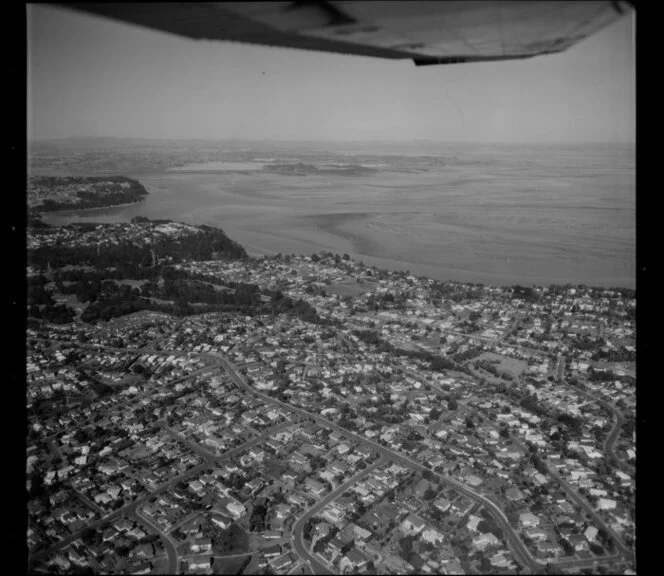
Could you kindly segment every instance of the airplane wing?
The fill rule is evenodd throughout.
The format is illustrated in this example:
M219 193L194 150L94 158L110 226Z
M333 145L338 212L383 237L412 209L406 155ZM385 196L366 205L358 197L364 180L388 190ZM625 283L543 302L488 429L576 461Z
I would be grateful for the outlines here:
M354 1L297 0L277 2L67 3L58 5L194 39L226 41L392 59L412 59L416 65L445 64L516 59L561 52L630 12L633 7L627 2L595 1Z

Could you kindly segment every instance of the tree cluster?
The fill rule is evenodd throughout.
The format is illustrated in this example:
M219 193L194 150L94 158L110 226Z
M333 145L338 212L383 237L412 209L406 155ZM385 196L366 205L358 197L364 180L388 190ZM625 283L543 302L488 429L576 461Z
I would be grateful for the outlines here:
M100 269L115 267L123 271L125 276L136 277L137 269L151 267L153 262L153 253L158 258L168 257L175 262L186 260L208 260L227 259L231 260L246 259L248 255L242 246L228 238L222 230L207 226L200 226L197 232L176 238L161 236L150 245L136 244L130 241L123 241L99 247L95 245L75 246L43 246L28 250L27 259L34 266L44 269L49 264L56 269L69 265L88 265ZM91 228L90 224L80 223L65 227L74 230ZM163 221L152 220L146 226L146 231ZM41 233L51 233L50 229Z
M56 324L63 324L72 322L75 316L74 310L63 304L58 305L40 307L36 305L33 305L28 308L28 314L29 318L44 320Z
M377 332L369 330L356 330L352 333L361 340L366 343L378 346L379 351L388 352L398 356L418 359L429 362L430 369L434 371L439 371L459 368L455 363L448 359L424 350L407 350L400 348L394 346L380 337Z
M523 287L519 285L515 285L513 289L512 297L515 298L522 299L529 303L534 303L539 300L539 296L533 288L527 287Z
M451 357L454 361L459 363L476 358L482 354L482 350L481 347L474 347L462 352L458 353Z
M265 530L266 526L265 524L267 512L267 508L264 503L257 503L253 508L251 516L249 520L249 527L250 531L254 531L261 532Z

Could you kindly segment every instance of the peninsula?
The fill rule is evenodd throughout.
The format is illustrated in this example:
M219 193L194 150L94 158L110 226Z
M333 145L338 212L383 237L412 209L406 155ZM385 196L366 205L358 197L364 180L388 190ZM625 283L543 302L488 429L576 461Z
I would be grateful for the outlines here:
M124 176L30 176L28 180L27 195L29 209L35 213L62 210L97 208L101 208L142 201L148 193L144 186L137 181Z

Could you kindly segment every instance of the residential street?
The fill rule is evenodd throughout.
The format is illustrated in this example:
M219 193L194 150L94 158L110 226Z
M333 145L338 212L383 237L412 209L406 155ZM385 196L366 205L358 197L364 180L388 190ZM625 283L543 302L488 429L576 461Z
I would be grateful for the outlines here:
M153 521L137 510L136 510L131 513L139 522L148 526L156 533L159 534L165 546L168 555L169 561L167 572L169 574L177 574L178 561L177 546L175 541L167 534L162 531L159 526L151 522Z
M255 390L243 380L229 361L219 355L220 362L234 378L238 385L244 389L266 400L276 403L317 421L341 433L357 440L374 448L381 454L385 455L391 460L421 471L429 469L418 462L406 456L402 455L375 442L351 432L321 417L291 405L276 400ZM508 545L519 562L533 571L540 570L544 563L533 558L528 550L509 523L503 511L487 498L448 476L435 474L447 482L453 485L462 493L474 500L482 502L495 516L504 532Z
M184 473L177 476L148 494L92 523L88 524L85 528L36 553L30 559L30 563L34 563L58 550L63 548L75 541L82 534L85 529L98 528L109 521L127 514L137 513L138 507L157 495L167 490L176 484L209 468L214 465L232 457L270 437L275 431L291 424L290 422L281 424L267 430L259 436L219 456L206 456L207 460ZM168 538L158 526L152 525L166 540Z
M106 523L122 516L136 512L137 508L155 496L171 488L173 485L210 467L209 462L204 462L192 468L183 474L179 475L165 483L152 492L140 497L133 502L89 524L83 529L34 554L30 559L30 563L32 564L60 549L64 548L79 538L84 531L91 528L95 529L100 527Z
M575 503L585 510L593 519L598 526L602 528L611 536L615 543L628 558L633 559L633 551L630 551L623 543L621 539L595 512L591 505L579 495L577 491L562 478L553 468L549 466L547 460L542 460L551 476L558 481L565 491ZM587 560L566 560L564 565L575 566L586 566ZM528 448L520 441L511 434L510 435L512 441L523 450L527 452Z
M519 562L533 571L541 570L542 566L546 565L545 561L534 558L521 539L512 527L503 511L494 502L458 481L445 475L435 474L445 481L454 486L462 493L474 500L482 503L492 512L500 525L510 548ZM268 401L276 403L301 414L306 417L311 418L341 433L373 447L380 453L392 460L422 471L429 470L425 466L409 457L398 453L379 444L336 425L322 417L299 408L279 401L255 390L245 382L228 360L219 355L218 359L228 372L242 388ZM612 536L621 552L629 559L633 561L634 553L622 543L621 539L604 523L585 500L581 499L564 481L554 474L559 479L574 501L588 511L592 518ZM589 561L583 560L566 561L566 566L586 566ZM611 435L615 437L619 428L617 423Z
M368 475L374 470L386 462L386 458L382 455L378 460L369 466L364 470L356 474L352 477L319 501L299 518L294 524L292 528L294 549L299 555L304 560L312 566L316 574L335 574L320 564L313 555L309 553L303 540L303 529L309 519L315 515L327 505L343 493L349 487L362 478Z
M587 511L597 525L603 528L609 535L621 553L632 562L634 561L634 551L625 545L622 540L602 519L593 509L587 501L579 494L577 490L564 481L556 471L551 468L548 468L551 475L558 480L570 498L577 504Z
M304 419L310 419L374 449L380 456L377 462L352 477L308 509L295 523L292 528L294 550L315 574L332 574L305 546L302 535L303 528L308 520L355 482L368 474L386 461L392 461L414 470L430 472L476 502L486 507L501 527L505 539L516 560L530 571L541 571L547 562L534 557L511 525L503 510L490 499L459 481L446 475L432 472L427 466L408 456L341 427L321 416L274 398L253 388L245 380L230 361L220 354L206 353L190 353L191 357L204 358L209 361L208 365L168 384L172 385L223 368L239 388L274 406L279 406ZM171 488L176 484L215 465L232 458L273 436L276 432L292 425L294 421L286 421L273 426L247 442L218 455L182 436L171 428L165 428L172 436L202 458L204 462L168 481L153 491L89 524L85 528L34 554L30 559L31 565L74 542L87 528L95 529L112 520L124 515L132 515L161 536L169 558L168 573L176 573L179 565L176 543L151 520L139 512L139 507L156 495ZM608 533L620 553L604 558L606 560L623 557L634 562L634 553L594 510L588 502L554 470L547 465L551 476L559 482L572 501L586 510L596 524ZM604 451L619 467L628 467L625 463L619 461L613 450L625 418L614 406L588 392L575 387L575 391L591 399L612 412L616 421L604 440ZM594 558L586 560L551 560L551 565L580 568L591 567L603 558ZM122 401L115 405L114 409L151 395L151 390ZM98 513L103 512L102 508L81 494L81 499ZM82 345L97 350L107 350L115 352L125 352L129 350L87 345ZM149 348L152 354L167 355L173 352L152 351L153 343L138 351L143 354ZM463 334L466 338L488 341L492 340ZM82 423L93 421L90 417ZM546 353L528 349L539 354Z

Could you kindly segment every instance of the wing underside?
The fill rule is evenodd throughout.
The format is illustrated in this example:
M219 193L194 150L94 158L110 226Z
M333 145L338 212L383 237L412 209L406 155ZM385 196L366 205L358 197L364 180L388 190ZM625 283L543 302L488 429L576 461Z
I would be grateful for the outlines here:
M519 1L448 1L368 2L296 0L287 2L87 3L63 4L73 9L197 40L226 41L392 59L411 59L418 65L459 63L516 59L561 52L620 18L633 8L626 2L582 1L573 2Z

